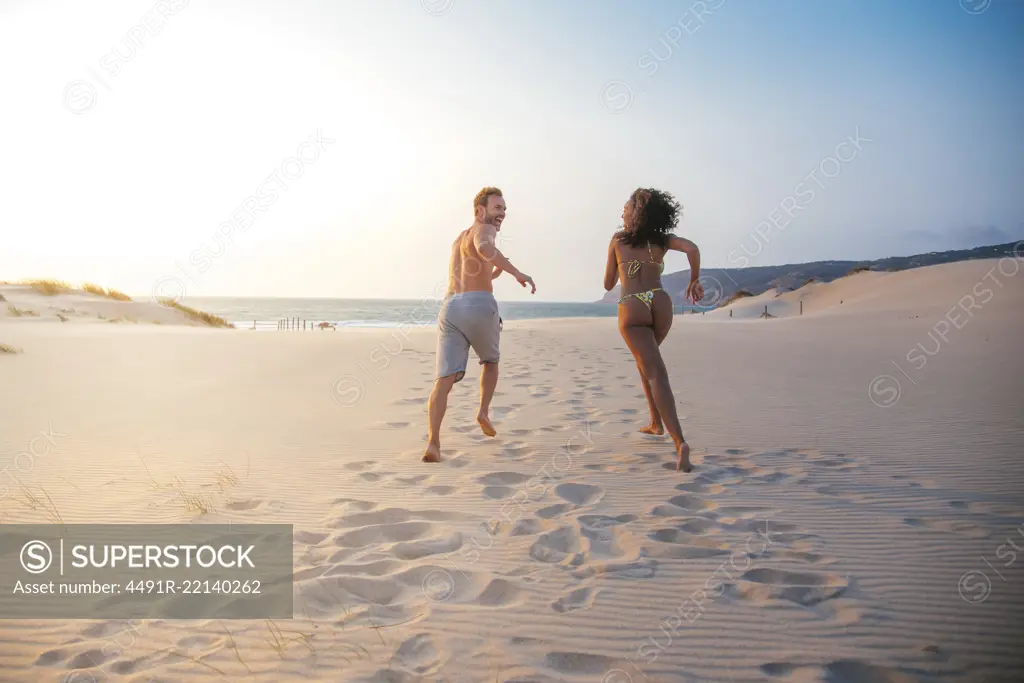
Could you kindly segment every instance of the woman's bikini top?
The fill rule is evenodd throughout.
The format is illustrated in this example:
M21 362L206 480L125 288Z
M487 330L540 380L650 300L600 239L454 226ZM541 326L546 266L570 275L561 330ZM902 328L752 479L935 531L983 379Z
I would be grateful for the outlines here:
M628 277L633 278L638 274L643 261L639 260L632 260L624 263L627 265L627 273ZM660 269L659 273L663 273L665 265L663 261L659 262L654 260L651 250L650 243L647 244L650 256L649 263L659 265Z

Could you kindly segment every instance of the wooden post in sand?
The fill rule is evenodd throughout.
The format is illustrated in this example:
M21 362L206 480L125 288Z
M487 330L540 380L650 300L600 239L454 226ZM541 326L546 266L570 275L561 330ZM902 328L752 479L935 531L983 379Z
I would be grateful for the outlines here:
M803 303L801 299L800 304L800 315L802 315L803 311Z
M734 310L730 309L730 318L734 317L733 316L733 311Z
M764 316L766 319L768 316L767 305L765 305Z

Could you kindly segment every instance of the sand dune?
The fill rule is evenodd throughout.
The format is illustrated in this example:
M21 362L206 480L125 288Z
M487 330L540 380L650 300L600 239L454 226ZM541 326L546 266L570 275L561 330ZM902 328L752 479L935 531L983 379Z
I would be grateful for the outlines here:
M55 322L75 324L92 323L124 323L170 325L209 326L209 324L188 315L185 309L180 309L151 300L141 301L119 300L78 289L47 294L24 284L0 284L0 321L31 323L51 323Z
M955 307L961 307L960 318L979 313L995 298L1019 297L1021 289L1009 283L1016 278L1022 262L1012 258L965 261L894 272L864 271L829 282L813 282L795 290L781 293L770 290L755 297L742 298L729 305L708 313L705 317L729 317L731 310L733 319L751 319L762 315L767 305L769 315L776 317L800 316L800 302L803 302L803 315L831 315L850 312L873 313L906 311L914 315L945 313Z
M610 319L507 321L493 419L499 435L488 439L475 424L477 366L453 392L438 465L419 463L425 437L425 402L432 380L435 331L346 330L330 336L141 325L40 325L0 317L0 339L25 351L0 357L1 469L43 432L52 436L53 448L18 459L0 486L2 522L254 522L294 524L294 620L0 621L0 681L229 681L520 682L816 681L873 682L1020 680L1019 627L1024 599L1024 563L1006 543L1024 547L1022 383L1015 370L1023 328L1024 276L999 274L970 316L937 337L936 324L998 263L972 262L894 273L865 273L770 299L781 306L805 298L804 315L758 321L756 300L703 316L679 316L663 349L696 469L676 473L670 440L638 433L648 416L634 363Z

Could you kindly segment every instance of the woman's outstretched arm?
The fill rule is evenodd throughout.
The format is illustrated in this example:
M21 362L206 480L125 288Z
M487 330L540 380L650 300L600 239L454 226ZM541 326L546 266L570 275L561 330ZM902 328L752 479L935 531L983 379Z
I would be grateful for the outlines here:
M690 281L687 287L685 296L696 304L704 297L703 287L700 281L700 254L698 246L690 240L669 234L668 243L668 249L682 252L687 256L690 267Z
M616 238L618 233L612 238L609 244L604 281L604 287L606 291L611 291L614 287L618 279L618 264L617 255L614 247Z
M700 278L700 251L696 244L689 240L675 235L668 235L668 249L682 252L687 256L689 263L691 274L690 278L692 282Z

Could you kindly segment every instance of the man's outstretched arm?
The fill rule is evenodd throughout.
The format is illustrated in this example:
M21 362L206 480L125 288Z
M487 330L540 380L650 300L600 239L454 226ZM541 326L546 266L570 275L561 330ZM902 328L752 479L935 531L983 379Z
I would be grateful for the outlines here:
M494 227L490 225L485 224L480 226L474 238L474 245L481 256L486 262L494 266L502 271L506 271L515 276L519 272L501 252L496 245L496 231Z
M528 282L532 287L531 293L535 293L536 287L531 278L520 271L504 256L496 246L496 231L494 227L487 224L482 224L474 237L474 244L478 252L486 262L510 274L524 287ZM492 275L492 279L497 276Z

